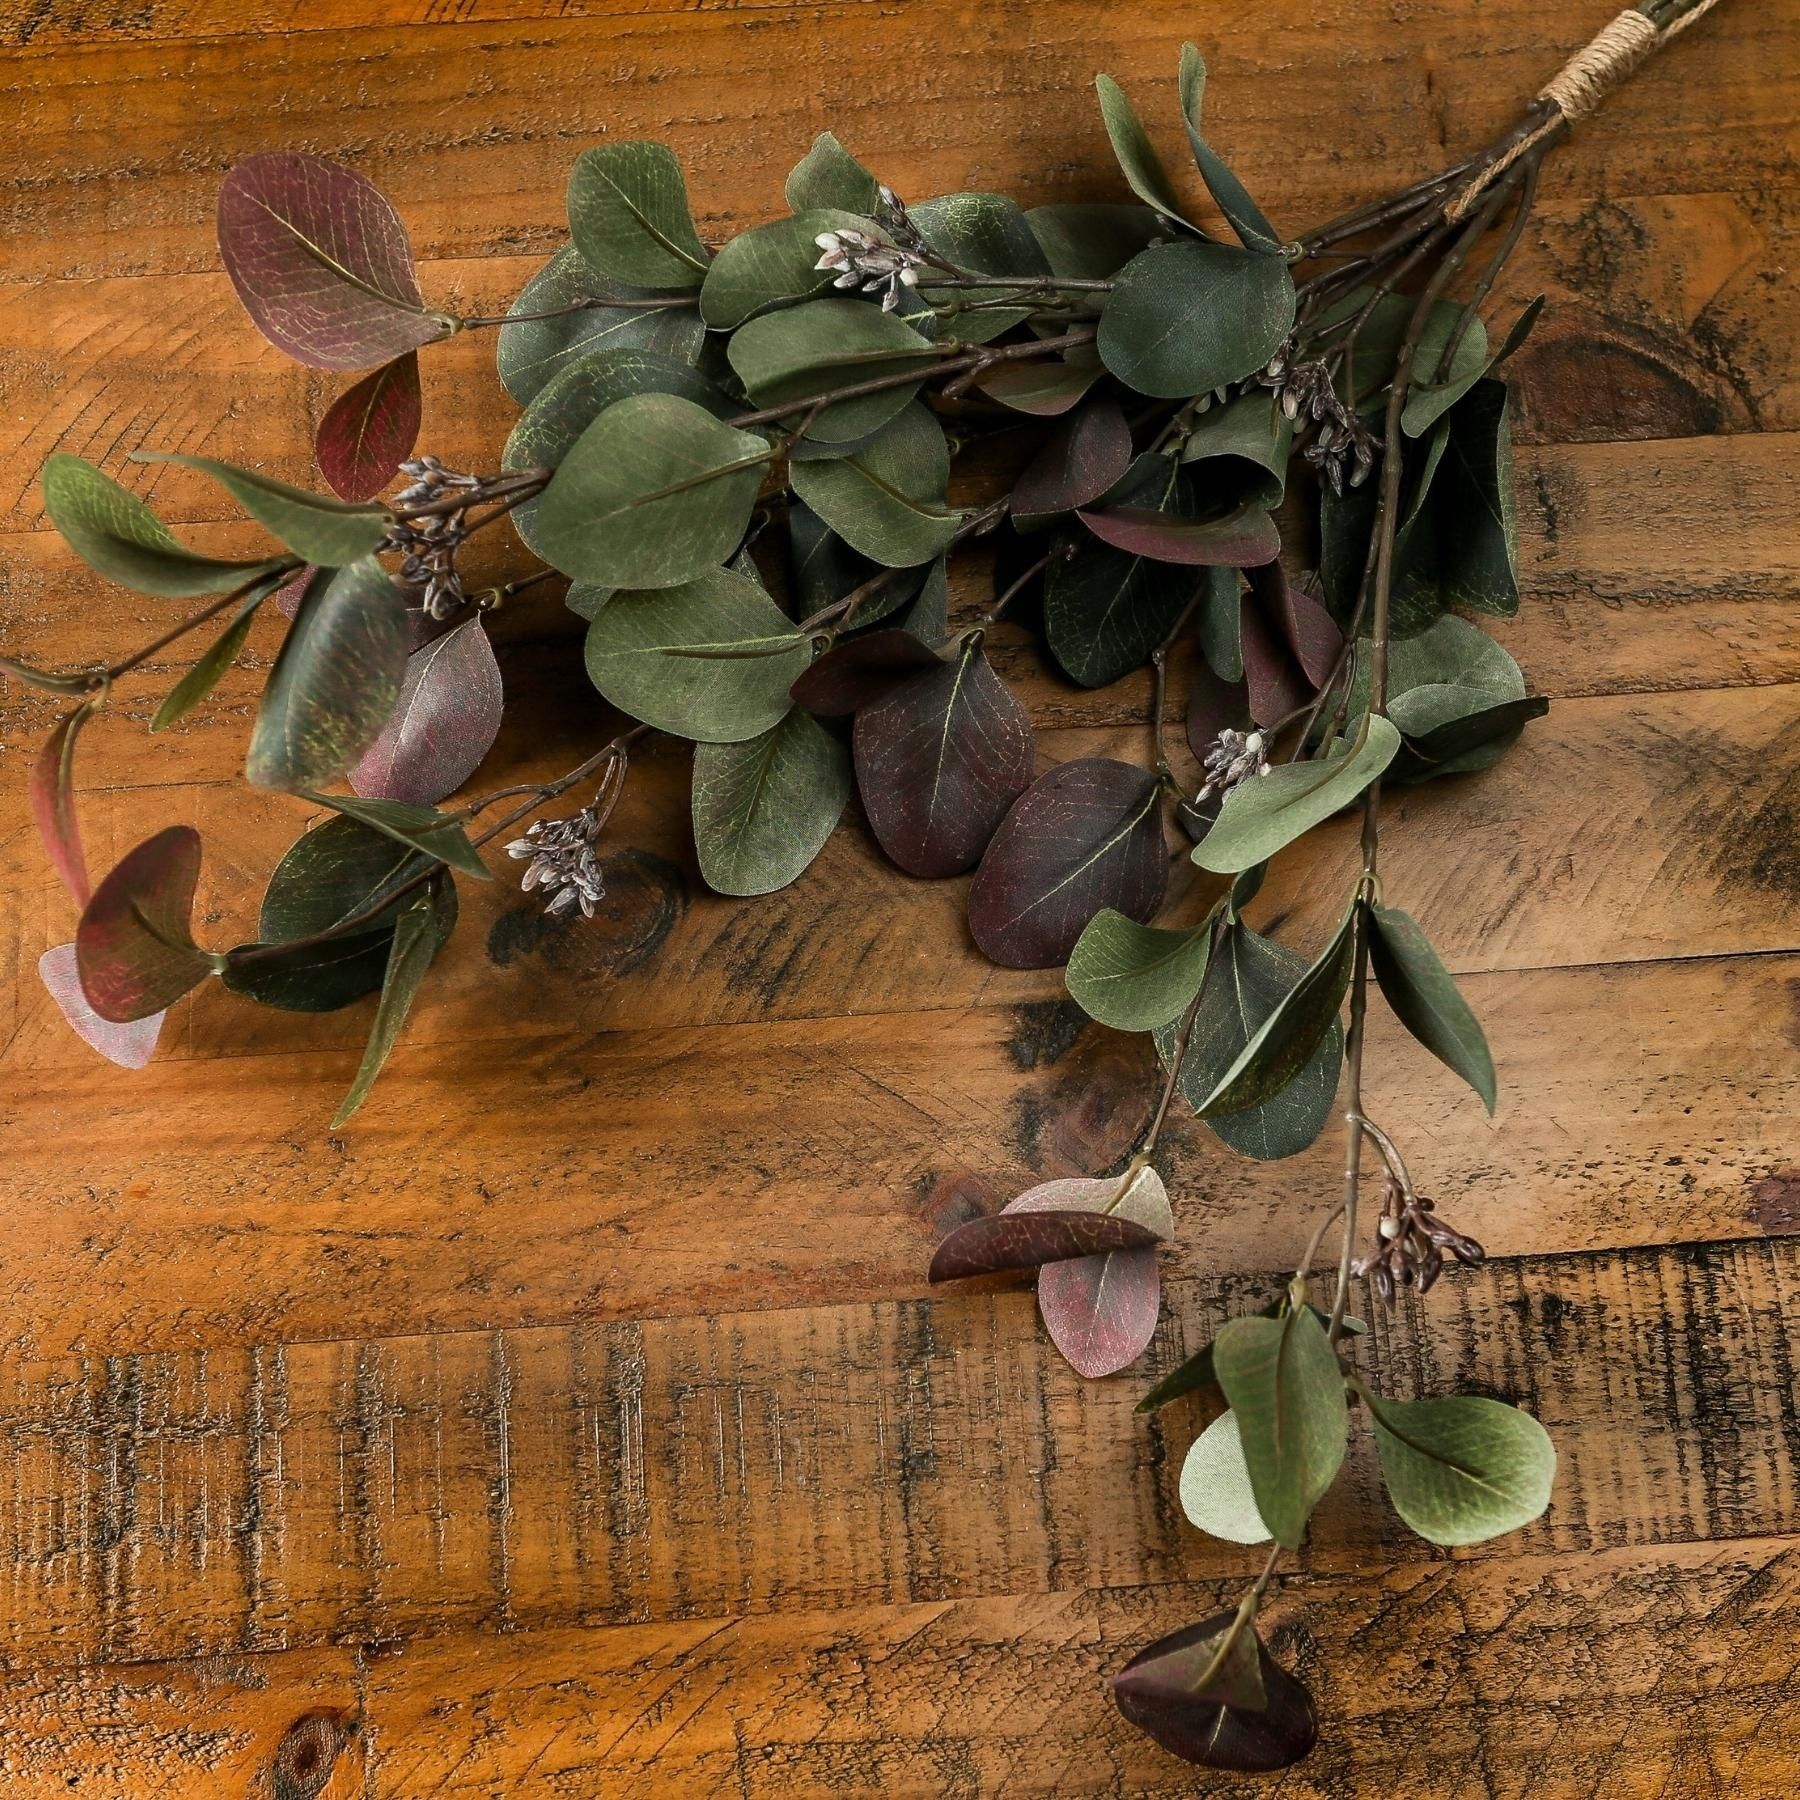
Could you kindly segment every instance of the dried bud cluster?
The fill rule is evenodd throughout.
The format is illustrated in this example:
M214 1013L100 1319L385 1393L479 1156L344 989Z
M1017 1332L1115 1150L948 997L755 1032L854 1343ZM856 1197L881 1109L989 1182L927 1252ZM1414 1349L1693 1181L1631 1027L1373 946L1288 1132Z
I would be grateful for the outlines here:
M898 306L902 289L916 286L923 258L911 249L883 242L857 230L844 228L818 234L815 241L822 253L815 268L838 271L834 287L882 293L882 311L892 311Z
M1202 762L1206 778L1195 799L1203 803L1215 793L1224 794L1249 779L1269 774L1266 737L1261 731L1242 732L1228 727L1221 730Z
M547 892L546 913L553 917L579 910L590 918L605 891L601 867L593 847L599 832L599 820L592 809L584 809L569 818L537 821L524 836L506 845L508 855L517 860L530 860L520 885L526 893L540 888Z
M1340 399L1328 365L1321 361L1291 362L1286 348L1275 356L1256 379L1259 385L1277 391L1282 415L1299 428L1310 424L1317 428L1302 454L1324 475L1336 493L1363 485L1372 470L1378 439Z
M448 618L465 603L462 579L455 565L456 555L468 533L464 508L486 497L483 477L447 469L435 456L424 455L400 464L400 472L411 479L395 498L396 506L423 505L460 495L463 508L394 521L382 548L400 552L404 558L399 571L400 579L421 589L421 607L434 621Z
M1390 1175L1386 1209L1378 1224L1378 1247L1353 1265L1356 1275L1368 1278L1383 1304L1393 1305L1399 1288L1409 1286L1424 1295L1442 1272L1446 1253L1470 1267L1485 1261L1485 1250L1476 1240L1459 1233L1437 1216L1432 1200L1417 1196L1406 1202Z

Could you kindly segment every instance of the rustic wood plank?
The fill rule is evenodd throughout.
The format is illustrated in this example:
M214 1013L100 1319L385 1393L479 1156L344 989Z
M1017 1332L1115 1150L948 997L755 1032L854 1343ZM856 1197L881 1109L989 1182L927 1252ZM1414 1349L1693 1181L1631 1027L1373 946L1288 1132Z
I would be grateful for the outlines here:
M1535 336L1511 365L1521 441L1633 439L1792 429L1800 422L1800 306L1788 285L1769 286L1767 273L1794 260L1800 197L1787 188L1747 197L1733 193L1572 202L1545 207L1488 311L1501 322L1540 292L1551 302ZM0 440L0 530L36 523L35 475L44 458L57 448L114 460L125 448L201 448L299 482L316 481L310 445L320 416L346 380L300 368L257 338L221 273L0 284L0 387L8 391L13 428ZM454 466L491 466L513 410L495 382L492 332L472 332L426 353L426 442ZM503 313L540 259L512 257L428 264L421 273L425 291L469 315ZM135 486L153 488L171 520L227 516L217 489L197 476L168 468L126 471Z
M252 57L234 38L31 51L9 58L0 93L16 153L35 174L0 207L0 267L13 277L211 267L213 193L228 164L264 147L302 147L350 154L397 197L425 256L519 251L561 233L563 187L572 151L603 133L664 136L685 158L704 226L715 233L768 212L783 174L810 141L824 107L851 147L882 152L913 192L1017 186L1025 198L1091 197L1114 184L1097 116L1082 100L1097 66L1131 81L1167 130L1177 44L1196 27L1189 9L1160 0L1097 20L1091 8L1065 0L1019 13L936 0L898 10L834 3L569 20L529 19L303 32L263 39ZM1321 32L1313 8L1290 3L1205 20L1223 140L1243 176L1295 225L1418 176L1449 147L1474 147L1515 119L1524 101L1607 16L1601 5L1560 23L1548 44L1541 10L1522 0L1484 5L1478 25L1456 0L1412 7L1402 34L1383 16L1347 12ZM1548 195L1709 193L1792 182L1798 33L1784 8L1729 7L1630 85L1547 168Z
M338 1753L318 1800L361 1794L451 1800L644 1791L687 1796L854 1791L926 1796L997 1792L1192 1795L1195 1778L1118 1720L1103 1681L1136 1646L1227 1601L1224 1582L1017 1596L649 1625L447 1636L379 1650L280 1651L184 1662L41 1670L0 1680L0 1721L11 1793L27 1800L76 1792L144 1800L244 1791L272 1774L289 1733L328 1710ZM1212 1776L1207 1792L1327 1800L1368 1791L1425 1800L1712 1800L1720 1794L1786 1800L1800 1707L1790 1620L1800 1586L1800 1549L1791 1538L1633 1550L1404 1563L1367 1576L1311 1575L1269 1602L1272 1639L1314 1686L1326 1723L1315 1757L1281 1778L1240 1785Z
M1131 1410L1144 1385L1269 1285L1203 1275L1176 1282L1158 1342L1137 1378L1083 1383L1041 1339L1029 1293L965 1294L924 1302L8 1366L0 1393L0 1553L6 1657L16 1665L212 1653L571 1623L638 1622L1239 1576L1261 1553L1207 1539L1183 1524L1174 1492L1181 1454L1205 1414L1191 1401L1146 1421ZM1547 1517L1491 1555L1787 1534L1800 1518L1800 1402L1787 1335L1800 1321L1800 1245L1784 1240L1490 1264L1374 1326L1357 1355L1376 1386L1399 1394L1473 1388L1515 1399L1539 1416L1559 1442L1558 1485ZM1349 1472L1317 1516L1308 1567L1363 1570L1411 1555L1407 1535L1380 1502L1372 1445L1358 1438Z

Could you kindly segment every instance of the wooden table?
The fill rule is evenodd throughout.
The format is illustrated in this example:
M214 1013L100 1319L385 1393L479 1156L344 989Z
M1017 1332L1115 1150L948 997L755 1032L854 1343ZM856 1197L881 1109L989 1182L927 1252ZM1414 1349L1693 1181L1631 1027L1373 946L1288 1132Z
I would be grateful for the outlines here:
M1054 973L998 972L966 947L961 887L896 879L853 827L793 891L743 904L703 893L685 831L685 753L662 744L633 773L601 920L549 930L506 882L476 896L375 1099L349 1130L327 1133L367 1017L266 1014L212 991L178 1007L142 1075L104 1067L60 1026L33 972L72 921L24 820L22 774L54 708L10 686L4 701L4 1397L0 1401L0 1776L9 1797L1214 1793L1115 1717L1101 1678L1147 1637L1213 1609L1255 1559L1182 1522L1174 1474L1203 1412L1131 1413L1144 1384L1291 1266L1339 1149L1268 1167L1231 1157L1191 1123L1168 1143L1181 1232L1163 1329L1139 1372L1084 1385L1041 1339L1028 1291L924 1297L935 1229L1038 1178L1103 1167L1131 1142L1149 1099L1144 1047L1082 1024ZM1542 1415L1563 1455L1552 1510L1530 1532L1465 1555L1433 1554L1378 1509L1363 1454L1272 1615L1328 1718L1313 1761L1245 1792L1329 1796L1789 1796L1799 1788L1800 1256L1797 496L1800 6L1731 0L1560 152L1496 314L1544 291L1551 306L1518 368L1525 606L1500 633L1554 709L1497 772L1405 795L1383 860L1390 895L1423 917L1487 1022L1502 1072L1498 1120L1387 1026L1371 1046L1373 1110L1403 1120L1429 1185L1495 1256L1377 1327L1365 1353L1403 1390L1487 1389ZM566 167L601 134L662 136L681 152L709 234L773 214L783 172L826 123L909 193L1005 186L1029 200L1110 196L1115 180L1086 84L1107 67L1168 127L1180 37L1205 44L1217 141L1290 229L1396 184L1487 138L1607 11L1502 0L1353 5L975 0L457 0L0 0L0 111L9 137L0 252L0 651L70 662L146 637L175 611L83 574L45 525L34 475L51 450L202 449L308 480L310 429L336 388L260 344L218 270L211 205L232 162L279 145L343 156L386 186L411 222L426 290L466 312L498 312L561 236ZM169 821L205 830L204 935L233 942L303 811L234 779L270 639L180 731L143 732L166 678L133 685L82 746L82 808L96 866ZM563 768L599 718L554 589L521 600L501 633L515 709L490 766L496 781ZM427 445L455 465L492 467L511 416L478 333L427 357ZM1053 756L1142 740L1147 687L1080 694L1041 674L1022 634L1001 646ZM167 468L128 475L202 549L257 542L201 479ZM1292 941L1319 942L1346 842L1270 885Z

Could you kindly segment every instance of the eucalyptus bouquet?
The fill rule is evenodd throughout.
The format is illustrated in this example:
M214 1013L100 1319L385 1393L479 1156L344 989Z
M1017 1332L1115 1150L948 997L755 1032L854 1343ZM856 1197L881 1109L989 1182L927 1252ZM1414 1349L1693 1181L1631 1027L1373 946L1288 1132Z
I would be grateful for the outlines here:
M1480 1024L1379 869L1382 792L1489 767L1543 710L1511 657L1470 619L1518 607L1505 362L1533 325L1535 303L1492 338L1480 309L1529 217L1543 156L1640 59L1713 1L1645 0L1574 58L1502 140L1437 175L1295 237L1275 227L1209 142L1200 54L1181 51L1178 121L1212 207L1194 209L1121 89L1102 75L1098 98L1129 200L1031 208L979 191L909 203L827 133L788 176L786 215L714 246L701 241L674 155L654 142L605 143L577 159L568 191L570 237L501 318L459 318L426 302L398 215L363 175L300 153L257 156L231 173L218 204L224 265L259 330L309 367L367 372L323 416L315 452L329 495L196 454L167 457L213 476L274 541L245 561L193 553L115 478L71 455L45 465L44 503L69 546L103 577L198 609L117 661L63 673L0 661L3 672L70 700L35 764L30 795L50 858L82 911L74 943L46 953L43 978L79 1032L121 1063L147 1059L164 1009L213 976L253 1003L316 1012L377 995L367 1050L336 1124L363 1102L457 916L457 881L491 879L481 848L501 841L551 915L591 915L605 893L605 831L645 732L693 741L692 825L700 873L720 893L755 897L801 878L856 795L875 842L910 877L968 874L969 935L996 963L1066 969L1072 997L1103 1026L1153 1035L1164 1073L1148 1130L1124 1166L1036 1187L937 1245L932 1281L1034 1269L1046 1329L1081 1374L1105 1377L1137 1360L1159 1320L1157 1247L1175 1228L1154 1155L1176 1096L1236 1155L1290 1157L1341 1118L1345 1180L1276 1304L1234 1321L1144 1398L1145 1411L1204 1387L1226 1403L1186 1453L1180 1498L1198 1528L1270 1552L1240 1605L1148 1647L1113 1679L1121 1711L1176 1754L1223 1768L1273 1769L1306 1754L1317 1731L1308 1693L1258 1636L1259 1605L1344 1462L1354 1409L1373 1432L1389 1499L1431 1543L1470 1544L1527 1523L1548 1504L1555 1454L1535 1420L1490 1398L1390 1399L1350 1358L1352 1279L1386 1302L1483 1253L1417 1189L1401 1146L1362 1106L1370 989L1493 1109L1496 1076ZM170 727L219 681L265 604L291 616L248 742L246 778L331 815L301 832L270 877L253 942L202 948L191 930L201 839L178 826L138 844L90 890L73 795L79 734L116 685L210 623L219 634L168 691L151 728ZM495 741L505 700L486 616L528 586L562 575L585 629L586 672L627 724L562 775L451 804ZM988 629L1005 610L1036 616L1054 669L1090 689L1151 669L1155 699L1142 762L1085 756L1038 773L1028 714L986 654ZM499 377L522 410L494 470L465 473L419 453L421 350L471 329L496 329ZM1361 861L1328 940L1307 957L1245 920L1266 863L1346 808L1361 809ZM462 546L504 518L544 568L494 589L464 585ZM993 545L994 595L951 616L949 560L976 539ZM1311 1304L1313 1263L1336 1228L1336 1275ZM1168 729L1171 668L1182 676L1183 744ZM1365 1150L1382 1170L1374 1219L1362 1190Z

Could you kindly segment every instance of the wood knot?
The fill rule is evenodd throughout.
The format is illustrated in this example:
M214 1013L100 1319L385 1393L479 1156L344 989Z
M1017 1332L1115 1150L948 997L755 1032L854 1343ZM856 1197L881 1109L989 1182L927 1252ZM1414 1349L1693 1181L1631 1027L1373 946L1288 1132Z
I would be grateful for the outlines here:
M318 1711L301 1716L288 1728L276 1750L273 1763L273 1784L275 1800L312 1800L327 1786L349 1733L341 1714L334 1711Z

